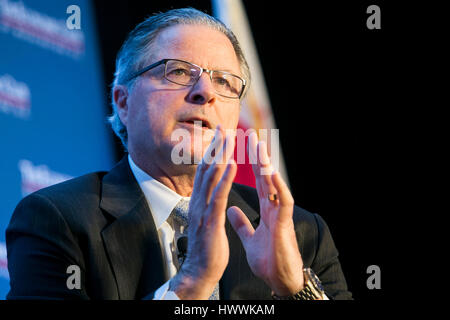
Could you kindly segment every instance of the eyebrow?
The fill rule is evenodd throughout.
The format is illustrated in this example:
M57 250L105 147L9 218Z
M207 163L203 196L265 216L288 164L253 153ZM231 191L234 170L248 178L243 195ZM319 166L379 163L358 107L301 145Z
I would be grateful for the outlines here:
M228 68L206 68L203 66L194 62L187 60L179 59L188 62L189 62L196 65L209 70L218 71L223 71L231 74L236 75L240 77L242 77L240 68L239 71L236 72Z
M215 71L224 72L243 78L243 75L241 75L241 70L237 71L237 72L227 68L205 68L207 69Z
M240 73L240 71L238 72L233 71L229 69L213 69L211 70L217 71L221 71L229 73L235 75L241 76Z

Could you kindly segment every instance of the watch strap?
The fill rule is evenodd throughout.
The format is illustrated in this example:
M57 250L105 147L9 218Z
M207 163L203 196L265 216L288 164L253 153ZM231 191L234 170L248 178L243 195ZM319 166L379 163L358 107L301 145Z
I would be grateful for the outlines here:
M307 268L308 269L303 269L304 277L305 284L303 289L293 295L287 296L278 296L272 292L272 298L275 300L324 300L324 291L320 281L311 269ZM316 279L310 279L311 276ZM317 289L313 289L314 286ZM312 283L314 280L315 284Z

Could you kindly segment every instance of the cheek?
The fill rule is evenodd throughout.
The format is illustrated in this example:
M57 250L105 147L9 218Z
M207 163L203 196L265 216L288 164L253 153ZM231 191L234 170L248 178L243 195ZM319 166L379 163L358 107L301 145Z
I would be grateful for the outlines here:
M148 120L150 117L149 110L141 97L136 99L134 99L130 107L129 114L129 126L131 126L128 131L140 131L148 127Z
M148 115L150 117L149 122L161 133L165 135L173 131L176 123L175 119L176 111L176 106L179 104L172 94L168 93L163 93L159 92L149 96L147 101Z
M240 112L240 108L238 104L238 106L230 106L229 108L225 109L227 111L225 112L220 113L219 118L220 116L220 122L226 130L227 129L236 129L238 124Z
M170 113L168 109L165 105L167 105L167 98L161 96L161 95L149 92L148 94L144 94L137 96L134 100L131 114L135 122L135 124L141 128L145 128L151 131L160 131L162 126L166 126L170 124Z

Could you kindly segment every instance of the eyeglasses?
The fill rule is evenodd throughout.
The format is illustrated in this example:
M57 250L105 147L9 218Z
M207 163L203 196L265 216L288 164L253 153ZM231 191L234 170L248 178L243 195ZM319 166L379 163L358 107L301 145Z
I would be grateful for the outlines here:
M127 81L129 81L158 66L163 64L165 65L164 74L164 78L173 83L185 86L192 86L198 81L202 74L204 72L208 73L212 82L213 87L216 93L224 97L236 99L241 98L246 85L246 81L238 76L225 71L208 70L192 63L186 61L175 59L164 59L150 65L131 75Z

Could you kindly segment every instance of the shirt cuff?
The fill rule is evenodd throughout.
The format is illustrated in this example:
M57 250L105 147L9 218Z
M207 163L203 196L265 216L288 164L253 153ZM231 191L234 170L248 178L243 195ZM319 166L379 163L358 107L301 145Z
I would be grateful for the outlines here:
M180 300L179 298L174 291L170 291L169 288L169 286L171 279L170 279L158 289L155 292L153 300Z

